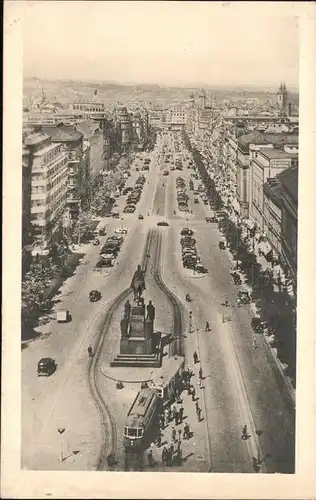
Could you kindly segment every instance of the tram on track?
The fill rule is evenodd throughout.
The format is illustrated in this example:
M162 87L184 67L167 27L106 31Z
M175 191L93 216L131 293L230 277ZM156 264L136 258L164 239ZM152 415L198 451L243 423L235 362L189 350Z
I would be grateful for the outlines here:
M182 375L185 360L184 357L176 356L166 360L149 383L147 387L142 388L138 393L127 415L123 432L123 443L125 451L138 450L143 448L147 440L154 431L160 416L166 406L173 402L176 394L176 389L180 387Z

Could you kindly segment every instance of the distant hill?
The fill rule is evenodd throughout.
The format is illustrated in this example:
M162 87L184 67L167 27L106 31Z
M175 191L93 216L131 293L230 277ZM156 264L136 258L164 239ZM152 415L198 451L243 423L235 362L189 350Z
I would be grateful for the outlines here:
M196 94L202 88L164 86L156 84L121 84L114 82L96 82L64 80L43 80L36 78L25 78L24 83L24 101L27 103L35 99L39 99L43 89L48 100L52 101L56 100L66 104L75 100L91 100L93 98L105 103L108 107L114 106L117 102L124 104L135 105L144 103L155 102L166 105L172 102L188 101L192 93ZM275 95L276 89L261 89L249 86L249 88L204 86L208 99L213 93L218 101L232 97L253 98L265 99ZM291 94L291 100L298 100L298 94ZM94 96L94 90L97 90L97 96Z

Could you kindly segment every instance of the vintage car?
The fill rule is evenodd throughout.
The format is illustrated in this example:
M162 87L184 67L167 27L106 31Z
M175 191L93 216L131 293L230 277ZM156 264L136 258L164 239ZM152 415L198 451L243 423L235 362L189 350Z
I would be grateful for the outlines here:
M226 248L226 244L224 240L220 240L219 243L219 249L224 250Z
M96 290L91 290L89 294L89 298L90 302L95 302L101 299L101 295L100 291Z
M43 358L38 362L37 371L38 376L44 375L49 376L56 371L57 365L55 361L51 358Z
M168 222L166 221L161 221L157 223L157 226L169 226Z
M244 289L242 289L238 291L238 299L241 305L242 304L249 304L251 301L251 299L249 291Z

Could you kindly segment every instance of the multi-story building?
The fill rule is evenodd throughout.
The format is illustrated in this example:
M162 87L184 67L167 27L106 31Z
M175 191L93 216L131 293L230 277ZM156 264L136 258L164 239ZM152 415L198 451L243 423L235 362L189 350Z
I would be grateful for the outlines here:
M89 190L89 167L88 156L86 152L87 148L84 148L83 137L82 133L70 126L61 123L56 126L42 126L42 132L50 135L53 143L61 143L63 149L67 154L68 160L67 183L67 207L72 218L77 218L81 204L84 206L87 201Z
M272 256L275 261L278 260L281 254L282 246L282 240L281 236L282 230L282 204L280 183L277 176L274 178L268 179L264 185L263 190L264 197L263 202L264 232L265 232L267 241L272 250ZM269 254L269 248L267 248L266 258Z
M31 168L31 223L36 231L42 239L47 239L56 226L58 221L66 206L67 200L67 173L68 157L61 143L52 143L50 135L36 132L26 136L24 140L23 159Z
M79 114L84 119L90 119L103 120L105 117L105 107L104 103L93 101L77 101L73 103L72 107L75 114Z
M249 198L250 206L249 215L256 223L258 229L265 233L264 214L264 194L263 187L267 179L271 179L287 168L298 164L298 153L290 153L280 149L272 148L265 148L254 151L253 155L251 155L250 164L250 189Z
M89 173L90 187L95 183L102 171L104 167L105 160L104 156L105 152L105 142L104 135L100 129L98 123L91 120L85 120L77 123L76 128L79 132L83 134L84 140L89 143Z
M169 127L173 130L182 130L186 124L187 120L188 111L186 107L182 106L173 106L168 109L167 114L167 123Z
M295 289L296 289L297 257L297 227L298 205L298 166L294 166L283 171L278 177L281 186L282 192L282 242L281 259L284 263L288 274L291 278Z
M250 168L250 161L260 149L265 148L270 149L277 146L285 148L287 152L290 152L290 148L295 153L298 147L298 134L267 134L256 131L254 131L242 136L238 139L237 160L237 199L240 206L241 214L242 218L248 219L251 200L251 192L252 184Z

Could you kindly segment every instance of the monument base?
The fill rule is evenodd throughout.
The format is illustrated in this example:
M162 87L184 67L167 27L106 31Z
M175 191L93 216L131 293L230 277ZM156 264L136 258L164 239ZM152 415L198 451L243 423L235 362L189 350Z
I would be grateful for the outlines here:
M161 367L162 358L161 333L154 335L152 339L147 339L135 337L121 339L120 344L120 354L117 355L111 363L111 366L157 367Z

